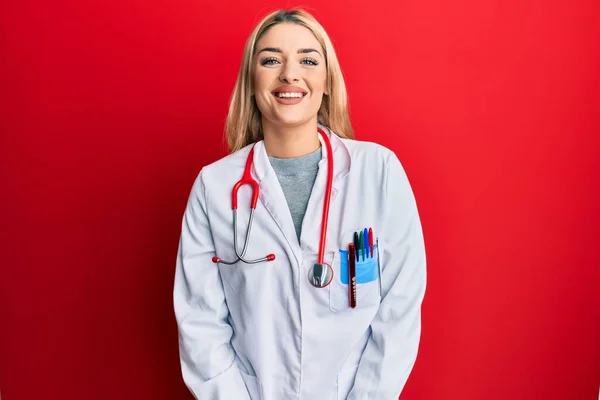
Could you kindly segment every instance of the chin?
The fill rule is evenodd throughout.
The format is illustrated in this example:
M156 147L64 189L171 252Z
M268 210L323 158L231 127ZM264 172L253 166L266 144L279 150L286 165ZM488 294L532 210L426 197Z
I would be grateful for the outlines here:
M310 118L308 119L303 116L299 115L298 116L290 115L288 116L281 116L277 117L272 121L275 123L282 126L288 126L290 127L302 125L310 121Z
M308 120L300 119L285 119L279 121L279 124L283 126L290 127L300 126L305 124L309 121Z

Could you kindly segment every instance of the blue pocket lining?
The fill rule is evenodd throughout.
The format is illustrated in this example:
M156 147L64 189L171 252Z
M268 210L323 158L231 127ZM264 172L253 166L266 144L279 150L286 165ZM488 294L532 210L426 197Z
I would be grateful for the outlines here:
M359 251L359 261L356 261L356 283L368 283L377 280L379 271L378 262L378 258L377 244L374 245L374 258L366 258L362 260L363 251ZM348 250L339 249L340 256L340 279L343 284L348 284Z

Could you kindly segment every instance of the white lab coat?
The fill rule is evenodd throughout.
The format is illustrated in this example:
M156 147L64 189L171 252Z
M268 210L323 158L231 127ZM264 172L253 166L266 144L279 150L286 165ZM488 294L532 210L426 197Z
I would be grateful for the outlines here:
M426 264L424 242L416 204L407 176L394 152L374 143L342 139L327 131L334 153L334 176L325 259L334 268L333 282L325 288L314 288L308 280L309 269L317 260L327 172L327 153L323 147L323 156L305 215L299 243L285 197L269 161L262 141L256 144L252 172L261 187L246 257L253 260L274 252L276 259L272 262L250 265L239 262L233 265L214 264L211 259L215 254L225 260L234 260L231 200L232 187L241 178L251 145L203 168L193 186L184 216L174 284L174 309L178 325L182 377L190 390L199 400L292 400L396 400L415 362L420 336L420 310L426 286ZM340 281L340 249L347 249L353 232L372 226L380 247L382 292L378 280L357 285L357 308L349 308L347 286ZM239 192L238 230L239 246L243 246L249 213L250 189L246 184Z

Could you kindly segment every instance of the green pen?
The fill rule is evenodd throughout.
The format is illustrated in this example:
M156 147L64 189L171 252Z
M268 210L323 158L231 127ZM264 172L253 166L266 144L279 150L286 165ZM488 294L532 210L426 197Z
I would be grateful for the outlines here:
M364 238L363 231L360 231L359 234L359 253L361 256L363 262L365 259L365 255Z

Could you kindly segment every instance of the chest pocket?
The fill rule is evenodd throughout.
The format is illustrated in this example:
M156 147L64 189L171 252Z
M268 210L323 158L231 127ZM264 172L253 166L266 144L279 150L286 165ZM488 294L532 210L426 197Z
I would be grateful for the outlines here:
M378 245L373 245L374 250L373 254L369 254L369 257L361 252L359 254L359 259L355 261L356 279L356 308L373 307L379 305L381 300L380 285L380 262ZM350 306L349 264L347 248L340 248L335 254L333 266L334 272L334 278L330 290L330 307L332 311L340 311L353 310Z

